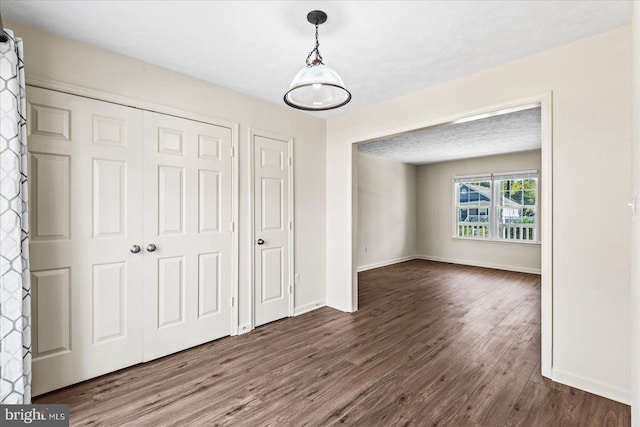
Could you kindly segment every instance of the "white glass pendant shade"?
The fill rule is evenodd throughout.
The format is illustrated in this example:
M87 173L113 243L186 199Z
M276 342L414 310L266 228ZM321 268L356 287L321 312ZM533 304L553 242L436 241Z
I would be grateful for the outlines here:
M321 63L303 68L294 78L291 84L290 89L284 96L285 103L292 107L304 110L314 110L318 111L331 109L346 105L351 99L351 93L345 89L343 81L333 69Z

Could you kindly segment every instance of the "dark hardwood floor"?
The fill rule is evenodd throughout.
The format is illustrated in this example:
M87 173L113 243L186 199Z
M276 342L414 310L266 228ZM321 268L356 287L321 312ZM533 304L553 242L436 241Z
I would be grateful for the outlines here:
M269 324L244 335L227 338L38 397L35 403L69 403L71 425L192 426L325 426L329 425L392 426L630 426L630 410L628 406L543 379L540 374L540 276L415 260L360 273L360 311L351 315L327 308Z

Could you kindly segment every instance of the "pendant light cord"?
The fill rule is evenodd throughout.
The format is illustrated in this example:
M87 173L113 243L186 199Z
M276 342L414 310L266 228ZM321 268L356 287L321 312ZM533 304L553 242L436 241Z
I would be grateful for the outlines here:
M319 41L318 36L319 32L318 30L320 24L316 21L315 28L315 39L316 41L314 49L310 51L306 59L306 63L307 67L311 67L323 64L323 59L320 53L319 48ZM310 62L310 59L315 51L315 59Z

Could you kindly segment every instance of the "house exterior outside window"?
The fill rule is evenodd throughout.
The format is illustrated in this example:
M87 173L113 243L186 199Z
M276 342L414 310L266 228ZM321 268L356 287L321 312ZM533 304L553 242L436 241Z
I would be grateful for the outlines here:
M538 222L537 218L538 204L538 171L521 171L517 172L499 173L454 177L455 208L455 226L454 237L484 240L513 241L519 242L538 243Z
M477 175L479 176L461 177L455 179L456 195L456 207L457 237L484 239L490 239L490 229L492 190L491 175Z

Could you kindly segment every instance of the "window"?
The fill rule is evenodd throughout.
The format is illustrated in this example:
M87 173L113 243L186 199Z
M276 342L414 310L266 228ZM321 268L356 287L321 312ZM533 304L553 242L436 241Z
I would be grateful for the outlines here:
M457 227L457 236L462 237L479 238L486 239L490 238L490 226L491 188L492 186L491 175L486 175L482 176L477 176L456 178L456 205Z
M537 194L537 172L523 172L525 173L497 174L493 175L496 191L497 222L496 239L503 240L531 241L537 242L536 218Z
M454 178L455 192L456 237L477 239L507 241L538 242L537 219L537 171L523 171L458 177Z

